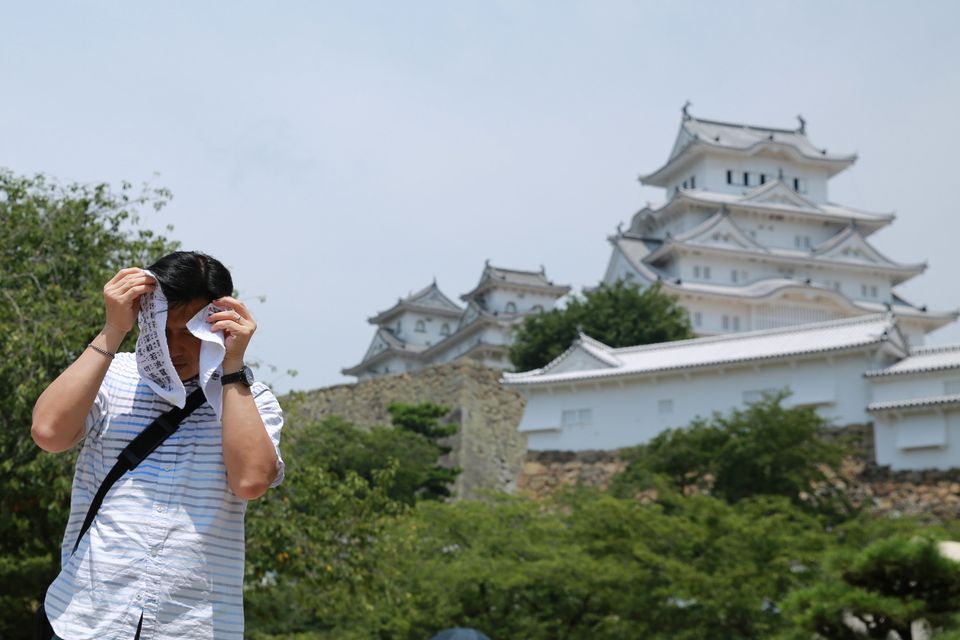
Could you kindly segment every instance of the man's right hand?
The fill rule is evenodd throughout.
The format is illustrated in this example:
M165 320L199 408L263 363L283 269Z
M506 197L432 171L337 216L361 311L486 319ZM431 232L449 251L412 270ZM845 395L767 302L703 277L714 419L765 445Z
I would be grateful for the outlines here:
M103 293L106 315L106 327L125 334L131 330L136 322L139 309L139 299L143 294L154 290L157 284L157 280L139 268L126 268L119 271L103 288Z

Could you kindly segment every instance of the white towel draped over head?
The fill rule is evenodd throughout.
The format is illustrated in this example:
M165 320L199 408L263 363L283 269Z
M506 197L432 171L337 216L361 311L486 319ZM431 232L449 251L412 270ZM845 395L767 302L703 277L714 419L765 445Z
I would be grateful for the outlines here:
M136 357L139 373L151 388L167 402L181 408L186 404L186 390L171 361L165 332L168 310L168 303L161 289L158 285L153 291L142 295L140 299L139 332L136 348ZM208 315L221 310L210 303L204 307L187 322L187 329L202 342L199 358L199 383L207 400L216 413L218 419L222 419L222 386L220 382L225 348L222 332L212 332L207 321ZM155 278L154 274L144 271Z

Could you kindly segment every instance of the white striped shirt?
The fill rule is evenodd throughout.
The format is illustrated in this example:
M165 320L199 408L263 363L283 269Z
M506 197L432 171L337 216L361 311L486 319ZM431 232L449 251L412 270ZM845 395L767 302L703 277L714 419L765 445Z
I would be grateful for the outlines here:
M222 449L221 424L206 401L181 423L180 429L134 469L126 473L111 489L75 553L71 553L91 500L122 449L156 417L170 409L139 376L134 353L116 354L85 424L86 437L77 462L71 499L71 510L61 550L62 570L47 592L45 607L55 633L66 640L107 639L133 639L142 614L141 640L205 639L241 639L243 635L244 515L247 502L235 496L228 488ZM262 420L276 448L280 469L274 487L283 479L283 465L278 445L284 417L275 396L260 382L251 387ZM187 394L196 389L196 381L187 384Z

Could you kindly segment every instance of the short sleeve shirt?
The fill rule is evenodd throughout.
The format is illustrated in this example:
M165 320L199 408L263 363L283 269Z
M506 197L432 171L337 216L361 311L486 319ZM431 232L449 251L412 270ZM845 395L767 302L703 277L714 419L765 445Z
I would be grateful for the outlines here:
M243 635L244 517L246 502L229 491L223 458L220 420L206 402L183 421L179 429L134 469L126 473L111 489L75 553L71 553L92 498L124 447L159 415L171 409L140 377L134 354L123 353L115 357L85 423L86 436L78 458L71 497L71 509L61 551L62 570L47 592L45 607L56 634L69 640L133 638L142 615L141 640L206 639L241 639ZM283 464L278 444L284 416L274 395L265 385L256 382L251 390L266 429L276 449L279 471L273 487L283 480ZM196 388L196 381L186 383L188 394Z

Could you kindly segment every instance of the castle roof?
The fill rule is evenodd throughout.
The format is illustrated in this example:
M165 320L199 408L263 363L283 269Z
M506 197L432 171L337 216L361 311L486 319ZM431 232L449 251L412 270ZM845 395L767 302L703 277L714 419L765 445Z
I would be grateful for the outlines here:
M677 294L694 294L702 296L750 300L762 300L789 290L810 291L833 300L850 314L870 314L891 311L900 317L921 321L927 325L931 331L957 319L958 311L933 311L910 303L894 292L892 303L852 300L842 293L826 286L813 282L784 277L767 278L743 284L725 284L684 280L677 281L646 262L647 257L661 244L621 234L609 237L610 242L629 262L632 268L648 283L659 282L665 290Z
M951 369L960 369L960 344L917 347L910 350L909 356L893 365L882 369L869 371L865 375L869 377L879 377L922 374L932 372Z
M643 259L647 262L653 263L673 255L683 249L731 254L760 255L766 256L779 263L804 265L828 263L838 268L854 268L860 270L880 271L892 275L894 283L902 282L926 270L926 263L902 264L892 261L869 244L855 225L851 225L824 242L808 251L764 246L758 243L738 227L739 226L722 210L694 228L676 236L669 236Z
M873 402L867 405L866 410L870 412L901 411L911 409L921 409L936 406L940 407L960 405L960 394L944 394L946 395L931 396L898 400Z
M455 318L463 314L463 309L444 294L442 292L435 282L409 295L405 298L401 298L391 307L367 319L372 324L381 324L387 322L404 311L413 311L423 313L427 313Z
M788 155L791 159L821 166L827 169L829 175L833 175L851 165L856 159L856 154L835 154L814 145L806 135L805 122L801 119L800 126L794 129L768 127L703 119L690 116L685 106L683 116L676 140L666 163L655 171L640 178L643 184L665 187L677 170L708 150L732 152L747 155L754 155L770 151Z
M460 296L461 300L468 301L490 289L501 287L517 288L529 291L537 291L553 295L558 298L569 292L570 286L556 285L546 277L545 270L541 267L540 271L528 271L496 267L491 265L487 262L477 285L470 291Z
M340 369L344 375L358 375L368 368L392 356L399 356L405 359L416 359L428 348L424 345L407 344L395 335L389 328L379 327L376 332L361 362L353 366Z
M731 210L749 210L845 224L855 222L867 233L871 233L890 224L895 218L895 213L878 213L830 203L817 204L792 191L782 180L776 179L739 195L695 189L681 189L667 202L657 207L647 207L637 213L635 217L667 218L673 213L681 210L683 205L696 204L726 206Z
M889 348L898 356L906 356L906 345L892 314L875 314L852 318L767 330L738 333L632 347L614 348L581 334L568 349L545 367L521 373L505 373L501 382L511 385L564 384L582 380L594 380L624 376L645 376L711 367L719 367L762 362L782 358L804 357L822 353L858 350L872 346Z

